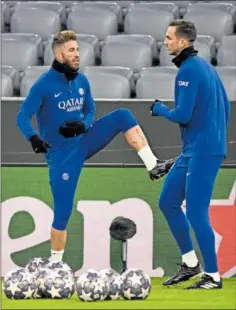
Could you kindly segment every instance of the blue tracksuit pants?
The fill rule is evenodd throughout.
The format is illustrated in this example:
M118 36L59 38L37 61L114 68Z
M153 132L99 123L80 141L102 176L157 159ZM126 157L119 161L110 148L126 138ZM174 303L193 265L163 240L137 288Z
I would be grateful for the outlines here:
M205 271L210 273L217 272L217 259L215 249L215 240L214 233L209 221L208 211L211 198L216 177L224 157L222 156L196 157L184 157L181 155L176 162L166 177L161 195L159 201L159 206L165 217L172 233L179 247L182 255L194 249L190 236L189 225L190 222L194 232L203 258ZM186 198L186 216L182 210L181 205Z

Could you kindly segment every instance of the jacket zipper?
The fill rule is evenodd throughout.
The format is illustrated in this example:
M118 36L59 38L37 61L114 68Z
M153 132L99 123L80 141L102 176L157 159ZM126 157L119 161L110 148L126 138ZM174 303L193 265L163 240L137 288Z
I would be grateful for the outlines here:
M70 80L69 83L69 92L72 93L72 85L70 84L72 84Z

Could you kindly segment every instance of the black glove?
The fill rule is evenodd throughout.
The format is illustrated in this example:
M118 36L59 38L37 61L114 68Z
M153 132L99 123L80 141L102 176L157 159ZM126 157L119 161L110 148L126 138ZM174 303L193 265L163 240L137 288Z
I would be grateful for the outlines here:
M36 135L31 136L29 140L31 143L33 149L35 153L47 153L48 150L47 149L52 147L46 142L47 141L42 140L39 136L35 134Z
M155 99L154 103L151 105L150 110L152 116L155 116L153 114L153 110L156 103L160 103L160 100L156 99Z
M66 122L61 126L59 128L59 133L66 138L69 138L78 136L83 133L85 133L85 126L83 122L81 121L74 121L72 122Z

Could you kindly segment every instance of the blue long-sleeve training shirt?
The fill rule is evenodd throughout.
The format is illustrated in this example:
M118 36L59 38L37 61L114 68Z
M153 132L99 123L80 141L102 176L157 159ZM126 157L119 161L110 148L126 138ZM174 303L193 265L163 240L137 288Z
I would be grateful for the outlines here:
M17 124L27 140L33 135L37 133L32 126L31 121L32 116L36 114L37 121L41 138L48 142L52 146L52 150L69 143L75 142L80 139L82 135L77 137L68 139L59 134L58 129L66 121L71 121L82 120L87 130L92 124L95 118L95 103L92 97L89 83L86 77L80 72L74 80L68 81L63 73L59 73L55 69L51 68L38 79L31 89L28 95L23 102L17 114Z
M182 142L182 154L187 157L215 155L226 155L226 133L229 120L230 110L230 106L225 89L214 67L201 57L197 56L191 56L183 61L176 77L175 84L175 108L171 109L162 103L157 103L154 108L153 115L158 115L163 116L169 120L178 123L180 127Z

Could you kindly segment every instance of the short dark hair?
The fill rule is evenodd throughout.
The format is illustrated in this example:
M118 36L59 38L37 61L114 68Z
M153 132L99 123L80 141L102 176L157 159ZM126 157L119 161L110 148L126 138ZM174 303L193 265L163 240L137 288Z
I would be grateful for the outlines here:
M186 39L190 42L194 42L196 39L197 35L197 31L194 24L190 21L188 21L181 19L177 19L179 20L175 20L170 23L169 26L176 26L176 36L185 38Z
M72 40L77 41L77 38L75 32L68 30L64 30L55 35L53 39L52 46L52 50L54 51L56 46L61 45L67 42Z

